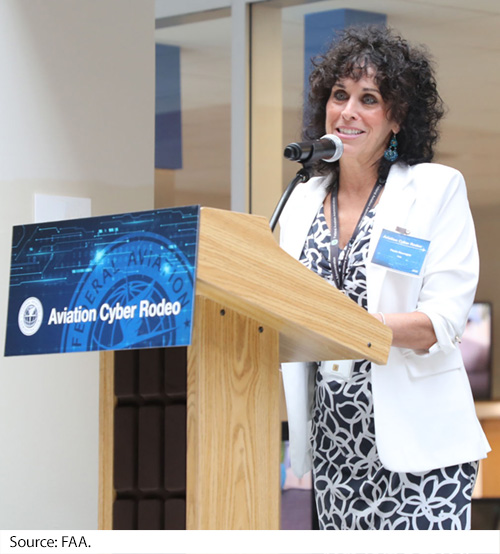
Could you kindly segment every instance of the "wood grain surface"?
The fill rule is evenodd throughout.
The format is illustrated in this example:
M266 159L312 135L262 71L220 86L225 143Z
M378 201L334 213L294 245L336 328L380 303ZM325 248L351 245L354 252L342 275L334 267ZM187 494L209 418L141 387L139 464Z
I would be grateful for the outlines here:
M278 346L278 333L271 328L208 299L197 297L193 341L188 349L187 484L186 496L188 529L279 529L280 499L279 479L280 447Z
M113 526L113 503L114 499L113 474L114 440L114 409L115 405L114 382L114 352L110 351L100 352L100 380L99 403L99 483L98 510L98 530L111 530Z
M237 311L273 327L280 333L280 362L338 359L367 359L380 364L387 362L392 336L391 330L377 320L354 302L281 249L271 234L267 220L263 217L202 207L197 270L196 294L222 302Z

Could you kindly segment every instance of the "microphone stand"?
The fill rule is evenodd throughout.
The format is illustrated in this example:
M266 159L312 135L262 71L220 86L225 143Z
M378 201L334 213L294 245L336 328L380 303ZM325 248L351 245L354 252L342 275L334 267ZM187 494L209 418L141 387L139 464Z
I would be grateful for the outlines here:
M296 175L289 184L284 192L277 205L273 213L269 223L272 232L273 232L281 214L288 200L296 186L301 182L307 182L311 177L311 165L304 163L302 168L298 171Z

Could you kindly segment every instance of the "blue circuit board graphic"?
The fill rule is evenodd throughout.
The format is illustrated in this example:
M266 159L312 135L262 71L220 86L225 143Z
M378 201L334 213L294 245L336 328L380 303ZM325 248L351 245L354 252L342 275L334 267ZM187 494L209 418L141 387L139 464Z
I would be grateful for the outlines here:
M200 206L184 207L48 223L14 226L13 234L5 356L17 355L190 345L192 328Z

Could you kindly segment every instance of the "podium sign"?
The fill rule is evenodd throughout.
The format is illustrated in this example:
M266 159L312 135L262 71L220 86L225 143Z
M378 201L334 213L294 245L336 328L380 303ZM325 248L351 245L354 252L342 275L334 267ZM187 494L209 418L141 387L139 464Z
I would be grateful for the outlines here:
M189 345L191 343L200 206L185 207L89 218L57 222L16 226L13 231L8 315L5 356Z

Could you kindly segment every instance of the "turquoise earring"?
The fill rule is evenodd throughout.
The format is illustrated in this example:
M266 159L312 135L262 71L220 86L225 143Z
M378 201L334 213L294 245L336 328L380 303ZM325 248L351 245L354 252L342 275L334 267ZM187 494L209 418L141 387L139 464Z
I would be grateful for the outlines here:
M390 141L389 146L385 151L383 157L390 162L395 162L398 157L397 146L398 144L395 133L393 136Z

